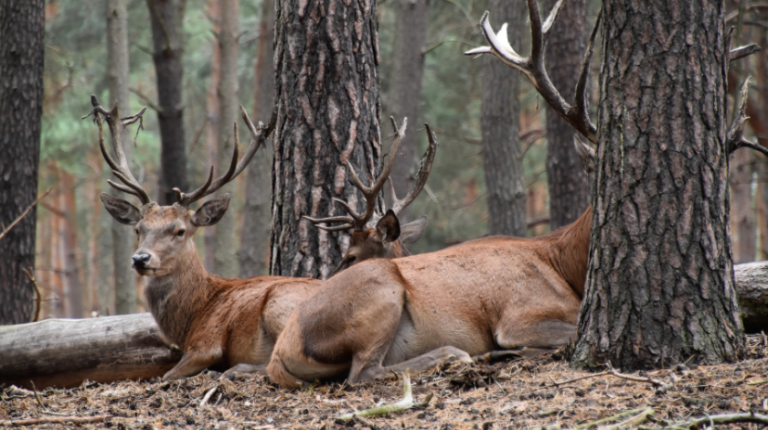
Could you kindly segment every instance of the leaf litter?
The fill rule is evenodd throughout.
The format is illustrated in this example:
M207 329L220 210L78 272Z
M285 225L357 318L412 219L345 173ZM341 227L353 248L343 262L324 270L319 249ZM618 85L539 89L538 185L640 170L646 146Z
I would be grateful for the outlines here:
M218 372L207 371L197 376L177 381L126 381L104 384L87 382L74 389L26 390L11 386L0 388L0 427L31 428L59 428L63 427L129 429L337 429L352 428L391 429L414 428L439 429L483 429L522 428L564 429L675 428L726 428L762 429L768 426L760 417L768 417L768 340L764 335L748 336L744 360L737 363L708 366L678 366L668 369L645 372L623 372L619 369L606 368L604 372L591 373L571 370L560 351L546 356L474 364L448 363L432 370L411 375L411 400L406 411L341 420L337 417L392 404L405 404L403 375L393 375L387 379L360 384L334 383L316 383L294 392L273 386L263 375L240 375L233 380L220 380Z

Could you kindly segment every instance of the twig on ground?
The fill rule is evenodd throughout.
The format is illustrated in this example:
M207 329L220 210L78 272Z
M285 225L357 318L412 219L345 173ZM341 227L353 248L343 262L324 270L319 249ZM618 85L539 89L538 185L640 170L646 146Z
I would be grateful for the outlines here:
M612 416L595 421L579 425L574 428L577 429L581 429L593 427L603 424L622 419L629 416L634 416L633 418L641 415L649 410L653 410L649 407L643 407L635 409L629 410Z
M653 385L660 391L664 391L672 386L657 379L650 377L644 377L636 376L625 374L620 373L613 368L610 363L606 363L606 365L609 369L609 373L615 376L620 378L638 382L642 382L649 383Z
M651 407L647 407L638 414L626 420L616 424L607 426L598 427L598 430L612 430L625 429L636 428L640 424L646 421L652 414L653 416L654 411Z
M1 232L0 233L0 240L17 224L21 221L38 202L49 194L54 188L51 188L36 199L26 210Z
M768 425L768 415L749 413L733 413L735 414L708 415L703 417L695 418L685 421L678 422L665 426L664 428L686 429L699 428L704 424L710 424L710 425L743 422L748 422Z
M555 381L550 374L550 380L554 383L547 387L554 387L569 384L578 381L607 375L612 373L609 371L605 371L599 373L591 374L579 377L564 381L560 382Z
M42 400L35 386L34 381L30 380L30 382L32 386L35 398L36 398L37 402L42 409L42 413L50 415L62 416L66 416L66 414L65 413L55 412L48 409L42 401Z
M345 420L349 420L355 417L372 417L384 415L391 413L404 411L409 409L414 406L410 377L410 373L406 370L403 374L404 388L404 392L403 399L395 403L388 404L352 413L337 416L336 419Z
M67 416L63 417L49 417L32 419L16 420L0 420L0 426L26 426L42 424L57 423L70 423L74 424L97 423L102 422L110 416L106 415L98 415L100 416L84 417Z
M200 403L198 407L198 409L205 407L205 406L212 396L220 386L218 382L214 387L207 391Z

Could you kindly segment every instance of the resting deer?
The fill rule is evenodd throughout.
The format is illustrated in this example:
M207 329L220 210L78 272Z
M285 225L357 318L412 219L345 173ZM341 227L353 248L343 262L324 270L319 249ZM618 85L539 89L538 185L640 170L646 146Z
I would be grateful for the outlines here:
M253 138L242 159L238 162L237 128L235 124L235 146L230 169L222 176L213 182L213 168L202 187L188 194L175 189L178 201L171 206L161 206L154 202L131 173L119 144L121 135L127 125L140 120L143 112L120 120L116 107L108 112L92 97L94 117L99 127L99 143L103 156L123 185L108 181L110 185L139 199L142 205L140 209L123 200L102 193L101 198L108 212L121 223L135 226L140 245L133 257L133 265L136 271L146 279L146 299L152 313L167 341L178 346L184 352L181 361L164 375L164 379L175 379L195 374L208 367L221 366L229 368L225 375L234 372L252 372L262 370L269 359L273 345L294 307L315 294L322 282L316 279L265 276L246 279L226 279L207 273L200 261L192 238L197 228L213 225L221 219L229 205L229 195L210 200L194 212L187 209L191 204L216 191L242 171L274 127L276 117L274 113L268 125L257 129L241 107L241 114ZM106 120L113 136L115 159L110 156L104 142L102 118ZM434 159L434 144L425 160ZM410 194L418 194L421 188L414 188Z
M275 346L268 368L270 379L284 387L296 387L304 382L346 374L350 382L365 381L408 369L419 372L452 357L471 362L470 356L496 350L514 350L524 355L562 346L575 336L577 315L583 295L593 211L589 207L577 221L550 234L535 238L491 237L474 240L436 252L391 260L371 260L349 268L326 281L323 287L324 294L299 305L289 319ZM529 0L534 49L542 51L553 17L543 27L534 0ZM542 56L521 59L532 71L525 69L528 76L546 75ZM570 123L588 124L575 112ZM583 97L584 77L579 89ZM585 124L587 137L590 129Z

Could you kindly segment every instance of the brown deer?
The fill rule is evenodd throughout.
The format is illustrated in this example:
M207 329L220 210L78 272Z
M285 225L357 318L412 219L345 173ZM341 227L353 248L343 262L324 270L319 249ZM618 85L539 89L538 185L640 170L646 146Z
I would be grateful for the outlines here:
M213 193L240 173L273 129L276 117L275 113L267 126L256 128L241 106L241 114L253 138L242 159L238 162L237 126L235 125L235 146L230 169L214 182L212 168L205 184L188 195L175 188L178 201L171 206L161 206L152 201L130 171L118 141L126 126L140 120L144 110L133 116L121 119L116 108L107 112L92 96L93 111L99 130L99 144L103 155L121 184L108 181L114 188L138 197L142 205L140 209L123 200L104 194L100 197L108 212L121 223L135 226L140 245L133 257L133 266L146 280L146 299L152 313L167 341L178 346L183 353L181 361L163 376L164 380L175 379L195 374L208 367L221 366L228 368L226 375L236 372L252 372L262 370L269 359L273 345L295 306L316 294L322 282L316 279L265 276L246 279L227 279L208 273L200 262L193 240L197 228L213 225L221 219L229 205L229 195L210 200L193 212L187 208L194 202ZM107 122L113 137L113 150L116 160L111 157L105 145L103 133L103 118ZM437 145L433 144L425 159L432 160ZM410 191L418 195L420 187ZM402 139L401 133L395 143Z
M346 374L350 382L365 381L405 370L420 371L453 357L470 363L470 356L497 350L513 350L522 355L534 354L563 345L575 336L578 311L583 295L593 211L589 207L577 221L550 234L535 238L491 237L474 240L436 252L391 260L371 260L349 268L325 282L322 294L296 308L276 343L268 368L270 379L284 387L296 387L304 382ZM524 71L540 92L554 91L552 98L561 103L570 120L587 137L594 138L594 127L580 110L567 105L549 82L543 63L543 51L547 34L562 1L556 5L550 17L543 26L534 0L529 0L533 50L530 58L522 58L509 48L511 60L504 58L505 62ZM577 106L586 106L583 100L586 74L584 70L577 91ZM587 155L584 166L589 169L594 150L577 142L577 150ZM472 53L498 52L496 45ZM505 30L502 36L491 33L499 41L507 41Z

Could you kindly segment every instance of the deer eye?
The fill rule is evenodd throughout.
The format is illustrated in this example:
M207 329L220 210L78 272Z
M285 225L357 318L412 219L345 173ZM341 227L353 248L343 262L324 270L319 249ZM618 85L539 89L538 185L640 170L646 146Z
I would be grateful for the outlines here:
M135 231L137 238L140 236L140 233L138 229L135 229Z
M347 262L349 265L353 264L356 260L356 256L351 256L347 258Z
M179 230L176 234L177 237L184 237L185 234L185 230L183 229L181 230Z

